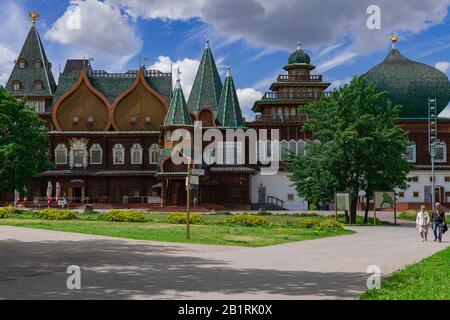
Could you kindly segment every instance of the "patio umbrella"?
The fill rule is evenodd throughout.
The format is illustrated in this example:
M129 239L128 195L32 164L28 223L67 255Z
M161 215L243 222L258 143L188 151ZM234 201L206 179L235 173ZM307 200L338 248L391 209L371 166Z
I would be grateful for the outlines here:
M52 195L53 187L51 181L48 182L47 193L47 198L50 199L51 199Z
M56 182L56 190L55 201L57 202L60 196L61 192L61 187L59 182Z

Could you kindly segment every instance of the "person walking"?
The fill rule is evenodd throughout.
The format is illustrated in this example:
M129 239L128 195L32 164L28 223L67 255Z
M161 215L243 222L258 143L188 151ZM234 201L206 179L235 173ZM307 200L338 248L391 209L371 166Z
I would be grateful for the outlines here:
M417 214L416 221L417 230L418 228L421 238L422 243L427 241L428 232L428 228L430 224L430 217L424 205L423 206L422 204L421 209Z
M434 238L435 243L437 241L442 242L443 227L446 222L445 211L443 207L442 207L440 203L436 203L435 208L435 209L432 214L431 219L433 231L435 239Z

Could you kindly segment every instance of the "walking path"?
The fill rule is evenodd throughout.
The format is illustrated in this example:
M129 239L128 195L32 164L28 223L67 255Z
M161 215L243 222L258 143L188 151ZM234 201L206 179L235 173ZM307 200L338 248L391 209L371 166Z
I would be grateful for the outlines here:
M378 265L384 274L388 274L407 265L421 260L447 247L450 243L423 243L418 240L417 231L411 223L396 227L353 227L357 234L258 248L251 248L167 243L130 240L62 232L0 226L0 299L225 299L229 300L254 299L354 299L364 292L368 275L367 268L372 265ZM81 290L68 290L66 284L67 277L66 270L69 265L76 265L81 267Z

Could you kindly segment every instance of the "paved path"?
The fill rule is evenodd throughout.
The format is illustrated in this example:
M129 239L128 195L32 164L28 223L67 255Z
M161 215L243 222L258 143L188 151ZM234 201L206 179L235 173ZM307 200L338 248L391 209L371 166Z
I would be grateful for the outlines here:
M422 243L418 241L416 231L410 223L399 227L355 227L356 234L318 240L299 242L260 248L250 248L166 243L139 241L52 231L0 226L0 299L172 299L354 299L364 292L367 277L366 270L369 265L378 265L385 275L404 266L418 261L447 247L450 243ZM82 271L82 290L71 291L66 288L67 275L65 271L69 265L79 265Z

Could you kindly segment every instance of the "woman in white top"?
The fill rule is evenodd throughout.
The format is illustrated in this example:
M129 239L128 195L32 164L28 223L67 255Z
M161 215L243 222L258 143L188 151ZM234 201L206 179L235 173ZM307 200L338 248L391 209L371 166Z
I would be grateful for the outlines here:
M427 211L425 209L427 208L423 205L422 204L421 209L417 214L416 223L416 224L420 234L422 242L427 241L428 229L428 227L430 223L430 217Z

